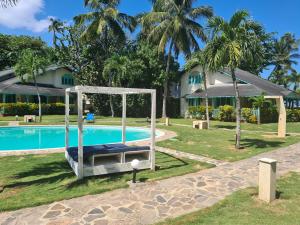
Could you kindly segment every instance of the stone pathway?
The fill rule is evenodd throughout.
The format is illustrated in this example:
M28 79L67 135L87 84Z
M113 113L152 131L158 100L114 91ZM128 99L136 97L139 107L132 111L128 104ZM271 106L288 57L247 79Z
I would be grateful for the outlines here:
M141 184L125 189L121 189L96 195L91 195L58 202L48 205L18 210L13 212L8 212L0 214L0 224L17 224L38 225L45 224L49 225L60 224L117 224L150 224L166 219L164 218L174 217L208 207L223 199L235 191L251 186L257 186L258 166L258 158L267 157L278 160L278 176L286 173L290 171L299 171L300 165L300 143L293 145L237 162L224 164L217 167L178 177L174 177L169 179Z
M156 150L164 153L172 155L178 157L186 158L191 159L196 161L205 162L210 164L214 164L216 166L220 166L228 163L229 162L214 159L207 157L193 154L176 150L171 149L163 147L156 146Z

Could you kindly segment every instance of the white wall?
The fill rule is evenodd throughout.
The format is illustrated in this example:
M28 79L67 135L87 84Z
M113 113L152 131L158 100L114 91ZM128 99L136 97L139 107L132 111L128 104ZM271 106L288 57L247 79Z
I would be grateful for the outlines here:
M186 95L191 94L197 90L197 89L202 88L203 90L203 83L201 84L188 84L188 78L191 73L201 73L201 68L202 67L198 66L187 72L182 75L181 80L181 93L180 106L180 110L181 116L185 116L185 114L188 108L188 104L185 98L183 97ZM226 84L232 84L232 78L219 72L213 72L215 73L208 72L207 75L207 86L219 85Z
M62 88L66 88L71 86L69 85L63 85L61 81L62 81L62 76L65 74L71 74L71 72L70 71L63 68L62 68L55 70L51 71L47 71L46 73L42 75L37 77L37 83L52 85L56 87Z

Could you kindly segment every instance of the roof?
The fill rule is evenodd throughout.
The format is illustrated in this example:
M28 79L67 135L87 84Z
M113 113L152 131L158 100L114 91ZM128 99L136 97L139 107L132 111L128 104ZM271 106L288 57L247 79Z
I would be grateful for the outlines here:
M279 85L273 83L249 72L240 69L236 69L235 71L237 79L244 82L248 84L251 84L262 90L266 95L277 96L282 96L287 97L291 94L293 94L293 91L287 89ZM231 74L227 71L226 70L222 73L231 77Z
M35 86L20 84L1 84L0 82L0 93L11 94L33 95L36 95L36 90ZM64 96L65 94L65 90L61 88L41 87L39 87L39 89L40 95L47 96Z
M235 72L236 78L241 81L247 84L238 84L240 95L242 97L246 97L257 96L263 94L270 96L282 96L288 98L300 98L300 95L279 85L273 83L249 72L240 69L236 69ZM230 97L235 96L234 88L232 84L225 84L223 85L213 85L208 87L208 97ZM187 98L204 97L204 91L199 89L191 94L186 96ZM228 69L223 70L219 72L227 76L232 76Z
M209 98L216 97L233 97L235 96L235 92L234 88L232 84L228 84L224 85L216 85L208 87L207 91L208 95ZM250 84L240 84L238 85L239 89L239 92L241 97L248 97L257 96L262 94L263 90L260 89ZM200 89L198 89L198 90L191 94L186 96L188 98L205 98L205 94L204 90Z
M75 92L90 93L109 94L143 94L150 93L148 94L154 93L157 91L154 89L148 89L130 88L111 87L87 86L74 86L76 87L67 88L66 91L69 92Z
M2 82L16 77L15 73L13 68L11 68L6 70L0 71L0 82ZM54 65L50 65L45 69L46 73L48 71L58 70L57 69L63 68L67 69L71 71L71 69L70 68L66 66L58 65L52 64Z

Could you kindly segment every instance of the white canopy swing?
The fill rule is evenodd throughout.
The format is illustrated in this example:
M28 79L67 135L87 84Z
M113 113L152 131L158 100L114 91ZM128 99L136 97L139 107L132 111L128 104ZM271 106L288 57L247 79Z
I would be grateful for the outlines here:
M66 89L65 102L65 150L65 156L73 170L79 179L88 176L107 174L113 173L130 171L132 170L131 161L134 159L140 159L139 169L145 169L150 168L154 171L155 167L155 132L156 110L156 90L152 89L142 89L124 88L108 87L86 86L76 86L71 88ZM94 145L96 146L83 146L83 94L86 93L95 94L122 95L122 144ZM126 96L130 94L151 94L151 137L150 146L132 147L134 146L126 146ZM69 102L70 93L77 94L78 112L78 147L69 147L69 113L70 109Z

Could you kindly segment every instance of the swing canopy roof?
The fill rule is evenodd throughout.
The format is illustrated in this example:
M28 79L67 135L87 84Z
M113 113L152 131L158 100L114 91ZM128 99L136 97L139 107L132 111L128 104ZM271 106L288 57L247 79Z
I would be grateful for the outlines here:
M83 93L106 94L150 94L155 93L155 90L153 89L143 89L131 88L107 87L89 86L73 86L75 87L68 88L67 87L66 92L76 93L79 92Z

